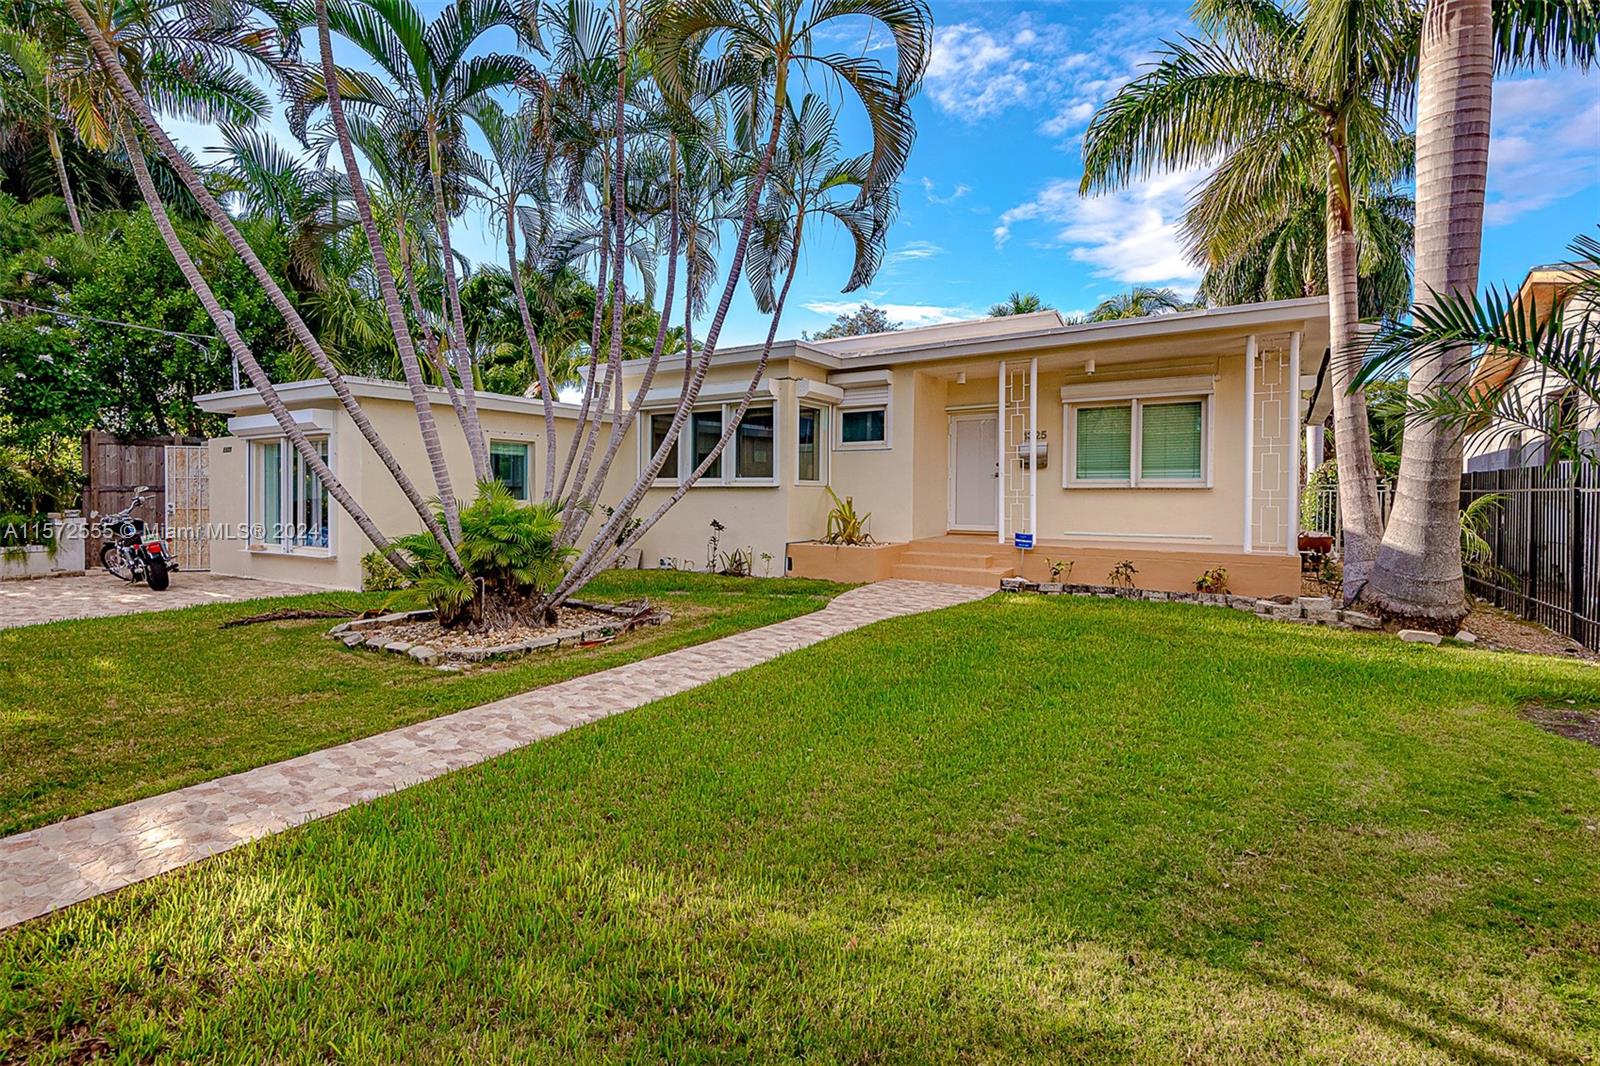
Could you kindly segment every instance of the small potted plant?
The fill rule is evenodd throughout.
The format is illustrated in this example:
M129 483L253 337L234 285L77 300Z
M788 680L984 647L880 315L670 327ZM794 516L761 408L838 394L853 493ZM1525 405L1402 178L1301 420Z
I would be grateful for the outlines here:
M1134 578L1138 571L1131 559L1126 559L1117 563L1110 571L1108 575L1109 583L1113 588L1131 590L1136 588Z
M1196 591L1203 594L1220 595L1225 594L1229 591L1228 586L1229 574L1227 568L1219 566L1205 570L1195 582Z
M1040 585L1040 593L1059 593L1063 591L1065 582L1070 579L1071 572L1074 564L1071 560L1047 558L1049 577L1049 581Z

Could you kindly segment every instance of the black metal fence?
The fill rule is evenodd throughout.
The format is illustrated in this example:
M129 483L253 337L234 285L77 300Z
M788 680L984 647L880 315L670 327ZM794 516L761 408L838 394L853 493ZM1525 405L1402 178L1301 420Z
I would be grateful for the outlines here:
M1590 649L1600 649L1600 468L1588 464L1578 471L1570 462L1553 469L1539 467L1467 473L1462 482L1462 508L1478 497L1494 495L1502 498L1490 509L1484 533L1494 570L1468 573L1469 592L1573 638Z

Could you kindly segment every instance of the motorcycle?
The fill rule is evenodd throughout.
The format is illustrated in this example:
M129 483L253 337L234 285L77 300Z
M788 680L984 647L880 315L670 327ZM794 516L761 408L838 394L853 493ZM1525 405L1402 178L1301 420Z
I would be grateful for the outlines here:
M165 591L169 586L170 572L178 569L160 538L147 532L144 520L132 516L133 510L146 501L150 486L142 485L135 488L135 496L126 508L115 514L102 517L100 535L105 540L100 553L101 564L108 572L125 581L136 583L143 580L152 591Z

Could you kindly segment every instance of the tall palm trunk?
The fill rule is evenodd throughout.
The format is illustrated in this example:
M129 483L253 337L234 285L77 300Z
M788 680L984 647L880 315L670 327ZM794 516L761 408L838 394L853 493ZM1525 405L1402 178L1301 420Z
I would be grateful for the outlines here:
M198 176L187 157L174 146L126 71L82 0L67 0L67 8L88 40L98 62L110 76L123 103L157 147L211 222L217 225L232 248L259 283L297 341L307 350L362 436L373 449L417 513L424 526L444 543L446 555L454 561L455 555L431 509L351 393L344 378L266 268L227 213Z
M450 536L459 542L461 531L457 501L425 381L413 345L410 325L407 321L382 237L375 223L369 194L358 164L338 88L338 75L333 58L326 0L317 0L315 10L321 66L330 116L350 182L351 193L370 250L382 300L412 400L420 432Z
M554 405L555 399L546 359L534 328L518 261L516 233L516 198L513 194L508 205L506 222L508 267L519 315L534 365L541 398L546 432L544 493L547 500L554 487L557 441Z
M427 121L429 167L434 203L435 224L438 231L445 284L445 302L448 317L447 330L452 336L456 371L460 380L463 404L460 414L477 480L486 480L490 475L487 445L481 426L476 398L474 362L467 341L449 231L449 222L442 182L442 158L436 131L436 121L431 115Z
M1491 0L1429 0L1424 17L1418 89L1415 300L1421 304L1439 295L1470 295L1477 287L1489 145L1494 46ZM1367 597L1384 615L1443 632L1454 632L1468 612L1460 554L1460 495L1462 444L1459 432L1432 422L1412 420L1405 425L1395 507L1382 543ZM1408 391L1414 398L1461 384L1470 368L1463 352L1417 358L1411 364Z
M334 475L280 398L270 380L238 333L231 316L224 310L176 233L151 178L131 123L125 115L118 117L117 123L121 139L139 188L158 230L186 281L199 300L232 353L290 443L333 498L349 513L376 548L400 571L409 573L409 566L346 488Z
M82 234L83 230L78 208L64 160L63 152L53 118L47 117L46 124L48 145L73 233Z
M1358 294L1359 254L1354 228L1347 122L1341 117L1330 121L1327 136L1329 151L1327 190L1326 248L1330 325L1330 362L1340 515L1343 537L1343 596L1346 604L1357 598L1369 578L1377 555L1382 528L1365 390L1350 388L1361 368L1361 357L1355 346L1360 323Z

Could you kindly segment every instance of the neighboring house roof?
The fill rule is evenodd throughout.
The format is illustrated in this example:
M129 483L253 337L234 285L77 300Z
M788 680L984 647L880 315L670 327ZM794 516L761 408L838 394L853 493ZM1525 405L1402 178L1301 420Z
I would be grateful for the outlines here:
M1516 304L1529 310L1538 323L1546 322L1558 302L1569 294L1578 279L1567 264L1548 264L1532 268L1520 286L1515 298ZM1516 374L1524 360L1520 354L1491 350L1485 354L1474 369L1471 386L1476 390L1488 391L1500 388Z

